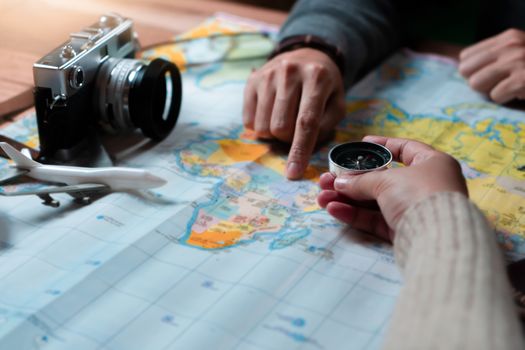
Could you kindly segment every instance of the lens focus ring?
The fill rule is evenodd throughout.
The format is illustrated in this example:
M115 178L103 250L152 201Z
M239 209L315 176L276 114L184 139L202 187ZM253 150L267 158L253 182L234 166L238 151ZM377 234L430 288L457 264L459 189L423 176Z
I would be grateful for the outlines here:
M118 132L131 129L135 129L137 126L133 124L130 113L129 102L130 91L135 81L137 74L145 65L142 61L131 59L120 59L110 58L103 65L97 78L97 96L100 118L99 122L106 131L113 132Z

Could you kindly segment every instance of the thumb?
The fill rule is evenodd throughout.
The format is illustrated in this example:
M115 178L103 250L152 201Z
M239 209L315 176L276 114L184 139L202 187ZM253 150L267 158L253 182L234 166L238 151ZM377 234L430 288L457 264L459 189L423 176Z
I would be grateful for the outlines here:
M351 199L359 201L372 200L377 200L386 179L384 175L385 171L375 171L357 175L345 175L335 178L334 185L335 190Z

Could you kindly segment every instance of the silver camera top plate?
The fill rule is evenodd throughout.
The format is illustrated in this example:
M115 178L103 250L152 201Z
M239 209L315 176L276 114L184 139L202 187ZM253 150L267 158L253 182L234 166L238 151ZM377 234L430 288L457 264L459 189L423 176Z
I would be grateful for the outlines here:
M102 15L99 21L79 32L70 34L70 39L41 58L33 66L34 81L36 87L52 89L53 99L66 99L87 84L93 81L101 63L109 57L123 58L133 55L138 46L135 34L132 27L133 23L131 19L125 18L117 14Z

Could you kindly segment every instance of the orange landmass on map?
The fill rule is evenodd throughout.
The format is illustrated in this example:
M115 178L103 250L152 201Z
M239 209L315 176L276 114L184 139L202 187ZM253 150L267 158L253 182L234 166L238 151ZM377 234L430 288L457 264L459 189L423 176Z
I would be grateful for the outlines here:
M279 229L279 225L269 225L270 219L265 216L256 215L252 217L237 215L228 220L224 220L203 230L192 230L191 234L187 241L187 244L206 249L211 249L226 248L235 245L241 240L249 238L254 232L269 231L274 231Z
M229 247L237 243L244 233L245 235L247 230L243 230L236 224L231 222L223 221L202 232L197 232L193 230L187 242L188 244L200 247L206 249L213 249Z
M172 62L178 67L181 72L184 72L186 69L187 59L186 61L185 53L183 52L181 47L173 45L174 44L169 44L164 46L158 46L155 50L155 57L160 57Z
M194 39L199 38L203 38L208 37L214 34L232 34L235 32L233 29L225 27L223 23L219 20L215 19L210 23L206 23L200 26L190 30L180 37Z
M219 140L217 142L221 148L211 155L208 160L208 163L215 164L228 165L240 162L247 162L256 160L269 151L269 145L248 143L238 140L227 139L229 140Z

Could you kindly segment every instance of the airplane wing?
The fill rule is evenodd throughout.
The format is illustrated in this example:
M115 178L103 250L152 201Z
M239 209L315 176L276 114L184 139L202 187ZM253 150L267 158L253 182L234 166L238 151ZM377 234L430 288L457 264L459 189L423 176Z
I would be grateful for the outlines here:
M109 191L110 187L106 185L102 184L77 184L79 185L57 186L52 186L36 189L32 189L16 191L5 191L0 188L0 195L5 196L11 196L34 195L42 195L58 193L66 193L71 195L76 198L89 196L100 192Z
M0 185L11 181L21 177L29 172L29 170L13 168L1 168L0 171Z

